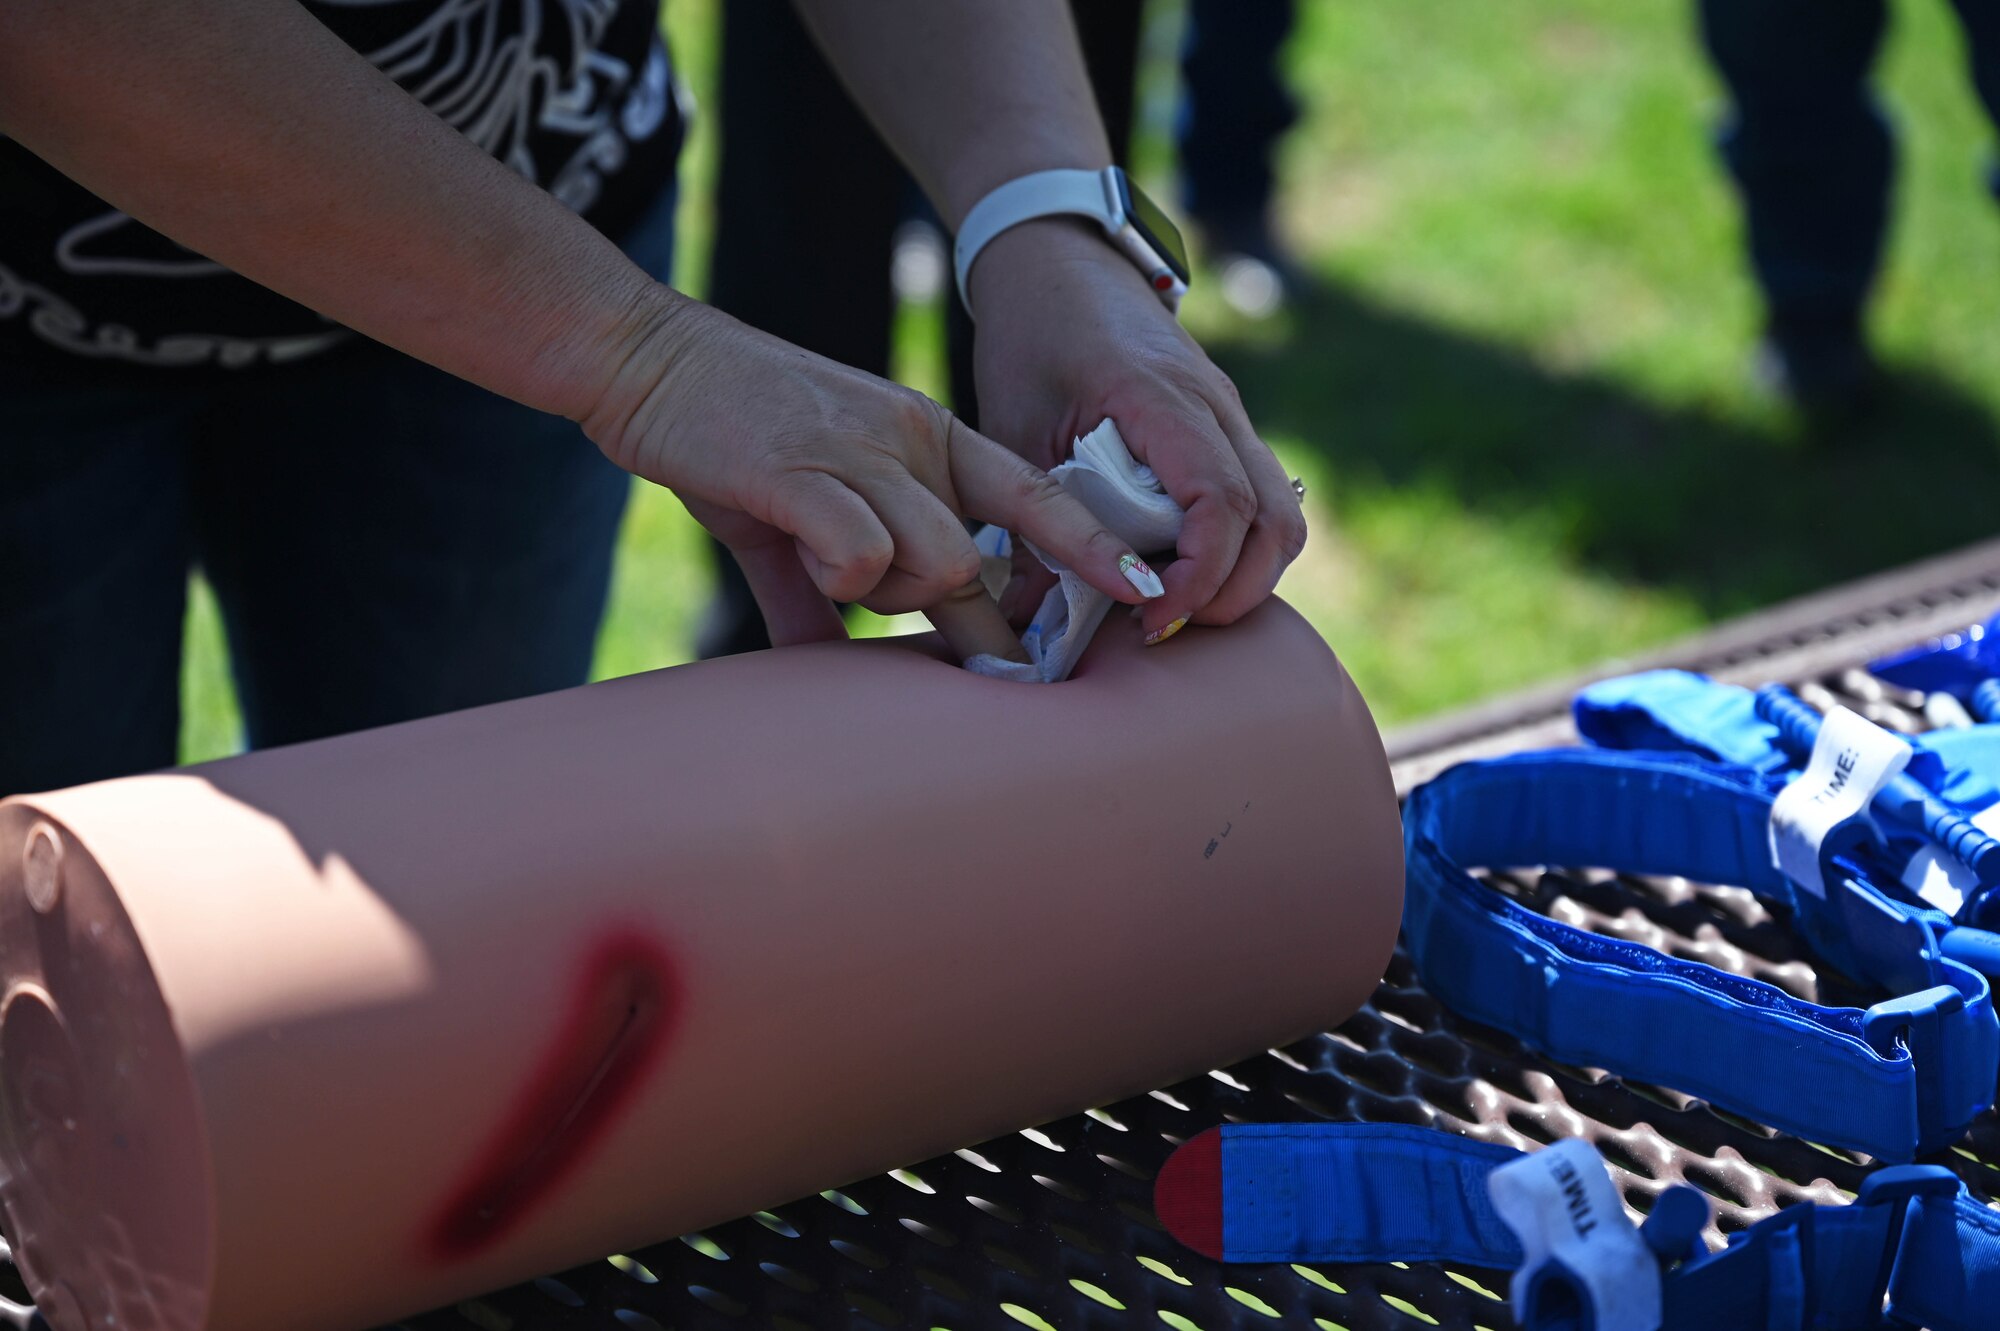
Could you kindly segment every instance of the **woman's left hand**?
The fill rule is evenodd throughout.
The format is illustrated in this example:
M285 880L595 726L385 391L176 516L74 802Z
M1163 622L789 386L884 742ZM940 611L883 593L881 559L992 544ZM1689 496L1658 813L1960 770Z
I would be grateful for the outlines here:
M1066 458L1073 440L1110 416L1134 454L1151 467L1186 514L1175 563L1161 572L1166 594L1144 605L1143 624L1148 643L1161 642L1187 622L1226 625L1266 599L1307 538L1302 506L1284 469L1253 429L1233 384L1182 329L1136 268L1087 222L1052 217L1018 225L993 240L981 253L970 275L970 298L978 319L974 353L982 432L1046 470ZM1031 614L1050 578L1030 559L1031 570L1019 566L1002 608L1018 620Z

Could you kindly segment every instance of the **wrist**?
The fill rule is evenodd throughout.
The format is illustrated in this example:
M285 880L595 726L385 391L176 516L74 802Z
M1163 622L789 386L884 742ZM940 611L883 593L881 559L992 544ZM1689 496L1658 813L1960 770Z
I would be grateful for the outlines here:
M658 398L660 384L683 354L701 304L663 285L650 281L607 310L582 341L584 368L570 415L606 455L628 471L638 469L637 442L644 433L642 415Z
M1139 298L1165 313L1165 309L1131 260L1118 249L1095 221L1077 216L1055 215L1023 222L999 234L982 249L968 276L967 289L972 307L984 322L989 313L1008 303L1024 300L1031 306L1067 295L1086 285L1094 292L1115 292Z
M1100 171L1113 162L1100 128L1090 135L1045 132L1040 134L1017 132L961 155L944 177L940 191L942 198L941 215L955 234L972 208L997 188L1013 180L1042 171L1061 169Z

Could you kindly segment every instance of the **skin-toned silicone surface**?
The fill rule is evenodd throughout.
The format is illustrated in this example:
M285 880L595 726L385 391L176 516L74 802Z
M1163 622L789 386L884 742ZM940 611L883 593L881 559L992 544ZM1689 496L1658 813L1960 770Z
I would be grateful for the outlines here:
M1137 623L1115 616L1067 683L1039 687L980 678L904 644L820 644L704 663L237 759L0 802L0 1205L32 1294L57 1331L335 1331L356 1328L734 1216L1175 1079L1338 1021L1364 1001L1391 951L1401 906L1400 838L1390 777L1367 709L1324 642L1276 601L1227 630L1187 629L1165 648L1143 649Z

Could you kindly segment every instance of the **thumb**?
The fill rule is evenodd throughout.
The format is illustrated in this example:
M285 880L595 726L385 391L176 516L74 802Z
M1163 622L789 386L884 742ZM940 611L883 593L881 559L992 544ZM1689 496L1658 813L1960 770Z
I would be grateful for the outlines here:
M843 639L846 635L844 622L831 600L819 589L803 563L793 538L780 529L741 512L690 496L682 497L688 511L726 547L738 563L755 598L774 646Z
M761 612L774 648L810 642L844 640L848 635L840 611L812 580L790 539L771 528L776 540L733 550Z

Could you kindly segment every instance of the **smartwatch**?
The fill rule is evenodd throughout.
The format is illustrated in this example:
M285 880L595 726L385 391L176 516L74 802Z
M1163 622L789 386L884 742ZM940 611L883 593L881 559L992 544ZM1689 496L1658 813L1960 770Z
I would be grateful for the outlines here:
M1097 221L1109 240L1139 268L1165 305L1176 313L1190 278L1186 247L1180 232L1162 210L1116 165L1101 170L1055 169L1022 176L995 188L970 209L958 230L955 245L955 267L958 292L969 314L968 275L981 250L999 234L1020 223L1048 216L1075 215Z

